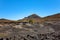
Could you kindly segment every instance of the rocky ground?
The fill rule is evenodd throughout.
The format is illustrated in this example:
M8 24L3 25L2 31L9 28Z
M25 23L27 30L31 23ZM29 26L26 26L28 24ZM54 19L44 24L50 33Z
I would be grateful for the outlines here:
M60 33L59 35L60 31L60 22L46 22L43 24L29 24L31 23L21 24L16 25L8 24L3 24L5 25L0 24L0 40L60 40Z

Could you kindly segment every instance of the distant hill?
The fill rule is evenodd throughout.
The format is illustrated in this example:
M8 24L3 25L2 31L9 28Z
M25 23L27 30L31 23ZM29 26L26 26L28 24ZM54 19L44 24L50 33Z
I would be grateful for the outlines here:
M51 15L44 17L43 18L35 14L33 14L20 20L17 20L23 22L28 22L29 20L33 20L36 24L36 22L43 23L46 21L60 21L60 13L56 13L58 14Z
M44 21L60 21L60 13L56 13L58 14L51 15L43 18Z
M22 19L16 21L7 19L4 18L0 19L0 22L29 22L31 20L35 23L43 23L47 21L52 21L50 22L55 21L60 21L60 13L56 13L58 14L51 15L44 17L43 18L37 15L38 14L33 14Z
M1 17L0 22L13 22L13 20L5 19L6 18L2 18Z
M35 14L33 14L29 16L24 18L25 19L23 19L17 21L28 22L30 20L31 20L35 23L36 22L40 22L41 18L41 17Z
M25 18L42 18L36 14L33 14L27 17Z

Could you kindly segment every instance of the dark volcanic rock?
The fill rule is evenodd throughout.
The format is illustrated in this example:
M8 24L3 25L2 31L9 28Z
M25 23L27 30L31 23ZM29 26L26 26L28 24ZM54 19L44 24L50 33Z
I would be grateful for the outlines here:
M13 40L46 40L44 39L50 40L51 38L50 32L51 33L55 32L54 31L53 29L51 30L50 31L51 27L47 27L40 25L42 24L37 25L39 24L32 24L28 25L17 25L12 27L11 25L6 26L8 25L6 25L1 27L0 31L1 31L3 32L0 32L1 33L6 34L1 37L0 35L0 38L3 38L8 39L6 38ZM4 30L5 31L3 31L3 30Z

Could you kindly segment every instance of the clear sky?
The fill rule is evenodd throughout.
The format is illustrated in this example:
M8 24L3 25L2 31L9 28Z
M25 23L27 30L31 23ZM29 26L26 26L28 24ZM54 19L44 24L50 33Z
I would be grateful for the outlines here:
M0 0L0 18L4 18L13 20L17 20L25 17L32 14L36 14L42 17L50 15L55 14L60 12L60 0Z

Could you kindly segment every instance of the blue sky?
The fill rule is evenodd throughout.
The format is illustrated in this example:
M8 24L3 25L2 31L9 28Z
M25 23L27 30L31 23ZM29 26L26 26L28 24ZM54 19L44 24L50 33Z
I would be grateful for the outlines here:
M28 16L28 15L35 14L36 14L42 17L54 14L59 13L60 13L60 0L0 0L0 18L4 18L8 19L15 20L21 19Z

